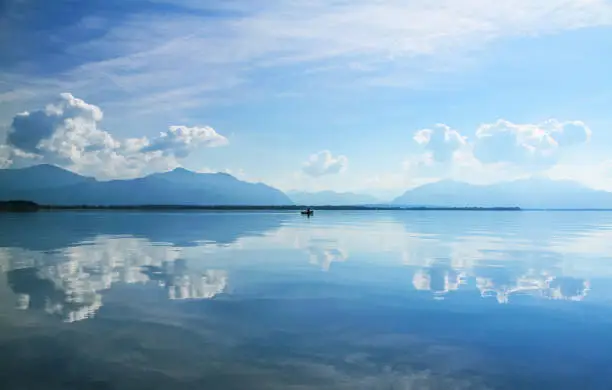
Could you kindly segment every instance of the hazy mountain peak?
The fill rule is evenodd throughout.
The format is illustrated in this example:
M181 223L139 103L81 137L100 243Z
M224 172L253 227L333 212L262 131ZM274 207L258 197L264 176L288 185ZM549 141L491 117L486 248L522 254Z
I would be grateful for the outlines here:
M165 173L167 174L182 175L193 175L197 174L196 172L188 170L188 169L181 167L177 167L172 170Z
M236 177L228 173L224 172L218 172L216 173L215 174L215 175L236 179Z
M182 167L178 167L174 169L163 173L156 173L152 175L166 176L187 177L185 178L192 177L217 177L224 178L222 177L236 179L233 175L225 172L198 172L192 171Z
M64 168L62 168L56 165L50 164L40 164L38 165L33 165L28 167L17 169L17 171L28 172L38 172L45 173L54 172L63 173L67 173L75 175L79 175L74 172Z
M462 182L444 181L427 184L408 191L393 201L394 204L409 205L419 205L453 207L511 207L518 206L524 208L570 208L612 208L612 193L594 190L576 182L564 180L554 180L544 176L537 176L506 182L500 182L487 185L474 185Z
M53 188L87 182L94 182L95 179L83 176L73 172L54 165L47 164L43 164L16 169L10 169L0 170L0 189L5 191L18 190L27 190L49 188Z
M24 168L20 168L23 170L37 170L48 169L52 169L65 170L53 164L44 163L46 164L41 164L29 166Z

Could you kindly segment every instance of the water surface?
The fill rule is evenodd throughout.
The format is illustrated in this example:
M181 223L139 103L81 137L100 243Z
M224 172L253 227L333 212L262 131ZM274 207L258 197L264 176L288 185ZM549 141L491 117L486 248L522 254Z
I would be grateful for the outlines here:
M0 214L0 381L3 389L586 389L612 389L612 212L464 212L460 211L388 212L320 212L310 219L292 213L234 212L90 212Z

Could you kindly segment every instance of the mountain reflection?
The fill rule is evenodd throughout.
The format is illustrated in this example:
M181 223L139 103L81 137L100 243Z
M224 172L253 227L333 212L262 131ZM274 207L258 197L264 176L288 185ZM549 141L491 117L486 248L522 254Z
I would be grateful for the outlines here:
M231 244L244 237L260 235L279 228L289 218L288 214L279 213L187 212L123 212L117 213L104 211L100 212L80 212L38 213L24 215L12 215L0 217L0 247L17 247L38 251L46 251L66 248L102 236L127 236L144 239L156 243L165 243L179 247L196 246L204 242L212 242L222 244Z

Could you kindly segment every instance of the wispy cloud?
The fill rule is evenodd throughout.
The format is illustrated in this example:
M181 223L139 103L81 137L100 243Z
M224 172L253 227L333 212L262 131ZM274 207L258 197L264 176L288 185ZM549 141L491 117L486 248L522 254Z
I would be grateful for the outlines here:
M426 67L435 67L435 57L448 64L449 53L462 54L503 38L555 33L561 31L612 24L612 4L605 0L504 0L496 1L474 0L406 1L392 0L369 1L275 0L256 4L246 1L215 2L175 1L155 1L195 11L164 13L154 8L143 8L108 26L99 18L93 27L106 29L104 34L94 34L91 39L67 42L66 55L72 57L79 66L63 68L61 75L45 75L56 80L62 88L74 91L95 90L100 93L121 92L115 99L129 98L146 95L163 109L170 100L177 103L222 95L233 88L256 83L256 74L270 68L299 66L308 69L366 73L368 82L394 84L389 78L389 63L394 64L392 74L399 76L419 71L419 63ZM15 84L12 97L22 96L21 86Z

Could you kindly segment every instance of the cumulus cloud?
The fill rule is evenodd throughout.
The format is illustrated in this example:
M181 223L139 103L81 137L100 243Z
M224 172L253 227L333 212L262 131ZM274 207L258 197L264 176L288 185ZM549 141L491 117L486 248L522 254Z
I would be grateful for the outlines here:
M589 141L593 132L583 121L571 121L561 122L555 119L552 119L544 122L543 126L549 130L559 146L563 147L566 146L571 146L585 143Z
M213 147L222 146L228 144L228 139L219 134L212 127L199 127L171 126L167 132L162 132L159 137L155 139L147 146L143 150L144 152L157 151L162 151L165 155L172 154L180 158L186 157L190 152L193 147L202 146Z
M500 118L497 122L481 124L470 138L444 124L440 124L431 129L418 130L413 137L414 141L422 147L424 153L411 155L404 163L404 170L409 171L412 177L426 178L430 177L447 178L481 184L491 183L503 177L507 179L517 178L538 171L547 170L560 164L572 149L589 142L593 131L583 121L563 121L556 119L551 119L538 123L517 124Z
M476 132L476 139L474 143L474 156L484 163L504 162L521 164L528 163L543 165L551 165L555 163L559 149L584 143L590 139L591 131L587 125L579 121L570 121L564 122L553 119L537 124L517 124L501 119L494 123L480 125Z
M452 129L448 126L443 124L438 124L432 129L423 129L416 132L413 138L418 144L426 148L431 154L434 160L440 162L447 162L452 160L455 152L467 144L467 139L457 131Z
M6 138L6 145L0 146L0 165L11 166L27 165L34 162L55 164L68 167L78 172L104 177L131 177L150 171L169 169L179 165L177 159L185 158L195 149L201 147L213 147L226 145L229 141L210 127L171 126L167 132L162 132L159 137L151 139L146 137L118 140L110 133L99 128L104 115L100 108L75 97L68 93L63 93L57 101L41 110L21 113L14 117Z
M326 175L339 173L345 170L348 164L348 158L342 155L335 157L329 151L325 150L310 156L307 162L304 163L302 168L305 173L311 176L318 177Z

